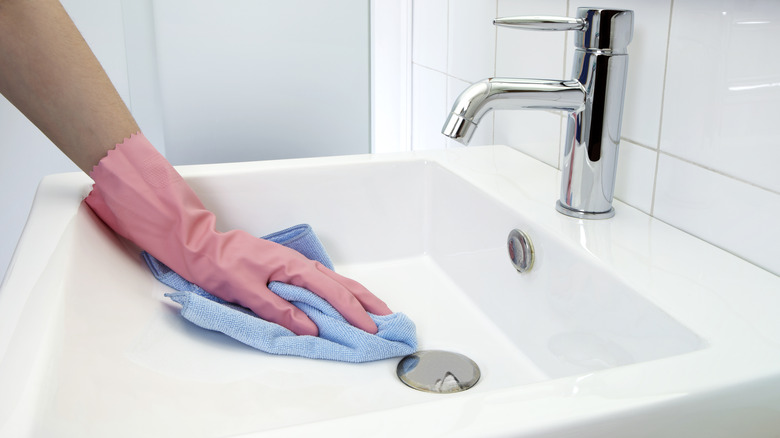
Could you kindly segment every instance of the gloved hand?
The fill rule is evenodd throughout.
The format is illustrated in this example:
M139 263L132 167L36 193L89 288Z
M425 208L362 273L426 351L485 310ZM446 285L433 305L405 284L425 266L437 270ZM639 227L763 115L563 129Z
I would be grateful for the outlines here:
M126 140L100 161L90 174L95 183L86 201L95 213L114 231L138 245L190 282L225 300L248 308L264 319L281 325L300 335L318 335L317 326L298 308L271 292L267 286L270 281L278 281L306 288L325 299L353 325L374 335L377 331L376 325L366 312L381 315L393 313L385 304L357 282L342 276L288 248L238 230L222 233L215 230L215 215L208 211L179 174L149 142L141 132Z

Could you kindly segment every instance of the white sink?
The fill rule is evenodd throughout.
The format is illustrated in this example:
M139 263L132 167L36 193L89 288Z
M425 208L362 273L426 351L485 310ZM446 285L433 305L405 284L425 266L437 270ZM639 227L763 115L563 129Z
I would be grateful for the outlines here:
M91 186L84 174L53 175L44 180L0 294L0 436L283 436L356 434L430 436L765 436L780 429L780 278L616 201L617 217L602 221L582 221L559 215L553 207L558 193L558 172L507 147L493 146L381 156L358 156L184 167L180 171L218 218L220 229L241 228L260 236L302 222L310 223L334 259L336 270L360 281L397 311L403 311L417 323L420 349L441 349L466 354L480 366L483 379L472 389L455 395L426 394L408 388L395 377L396 359L358 365L267 355L219 334L196 328L178 315L177 305L162 296L168 289L153 279L132 247L116 238L80 202ZM506 247L507 234L517 227L533 239L537 259L532 271L521 275L511 266Z

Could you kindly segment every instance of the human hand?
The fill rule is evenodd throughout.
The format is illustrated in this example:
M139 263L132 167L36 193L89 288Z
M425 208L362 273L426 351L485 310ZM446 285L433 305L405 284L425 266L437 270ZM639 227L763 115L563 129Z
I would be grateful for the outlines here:
M148 252L184 278L216 296L248 308L264 319L281 325L300 335L318 335L317 327L301 310L272 292L267 287L269 282L278 281L306 288L326 300L353 325L370 333L377 333L376 325L367 313L386 315L393 312L382 301L357 282L337 274L319 263L308 259L296 251L238 230L221 233L215 230L215 216L205 207L178 173L156 150L140 132L134 135L109 153L91 172L95 184L86 202L107 225Z

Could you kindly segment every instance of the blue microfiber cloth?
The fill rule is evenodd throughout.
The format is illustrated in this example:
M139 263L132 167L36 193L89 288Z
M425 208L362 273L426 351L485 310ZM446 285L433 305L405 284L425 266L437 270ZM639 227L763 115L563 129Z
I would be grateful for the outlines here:
M143 256L153 275L161 282L179 291L164 295L182 305L181 316L201 327L221 332L241 342L267 353L357 363L408 355L416 351L417 346L415 325L406 315L399 313L383 316L369 314L379 328L376 335L369 334L349 324L328 302L306 289L279 282L271 282L268 289L300 308L319 327L319 337L309 336L297 336L291 331L277 324L263 320L248 309L225 301L208 293L201 288L187 281L145 251ZM310 259L316 260L333 270L333 265L324 248L310 226L302 224L262 237L296 250Z

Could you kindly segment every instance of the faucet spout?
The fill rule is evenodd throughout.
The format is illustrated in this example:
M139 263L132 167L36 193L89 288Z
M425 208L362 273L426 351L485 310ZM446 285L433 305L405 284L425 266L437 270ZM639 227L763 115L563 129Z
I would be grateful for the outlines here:
M464 144L468 144L482 116L491 109L527 109L562 110L568 113L567 130L561 163L561 188L556 210L565 215L583 219L604 219L614 216L612 204L616 178L618 150L628 63L627 47L633 36L633 12L629 10L590 8L578 8L577 18L561 17L508 17L496 19L493 24L532 30L575 30L575 49L571 80L556 80L492 78L475 83L464 90L455 102L442 130L443 134Z
M464 90L456 100L442 129L443 134L464 144L468 144L481 118L489 111L495 109L534 109L561 110L571 112L581 111L585 104L586 92L580 82L575 80L556 80L499 78L490 78L475 83Z

